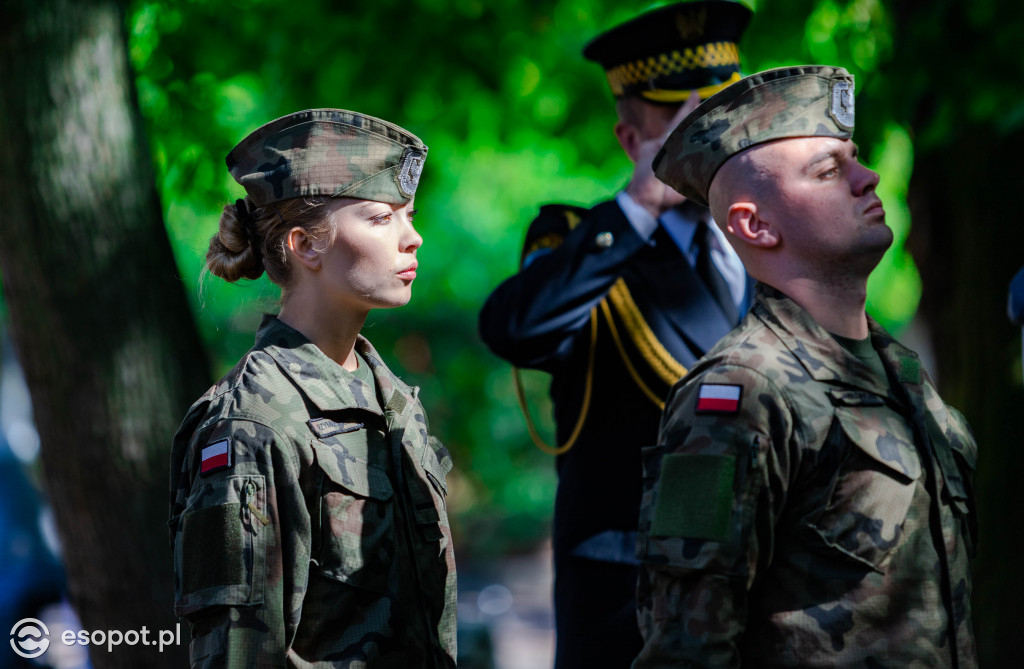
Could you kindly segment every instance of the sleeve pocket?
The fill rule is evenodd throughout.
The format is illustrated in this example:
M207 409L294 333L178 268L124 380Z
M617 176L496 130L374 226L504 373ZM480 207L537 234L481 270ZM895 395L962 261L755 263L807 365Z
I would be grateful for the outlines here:
M645 449L644 492L637 556L642 562L749 577L749 557L757 499L763 487L767 438L742 432L733 437L734 445L726 452L699 453L687 452L664 453L660 447Z
M174 543L175 577L175 613L184 617L211 605L255 605L263 603L266 534L270 531L259 519L265 517L265 478L261 475L238 475L207 481L194 490L179 521Z

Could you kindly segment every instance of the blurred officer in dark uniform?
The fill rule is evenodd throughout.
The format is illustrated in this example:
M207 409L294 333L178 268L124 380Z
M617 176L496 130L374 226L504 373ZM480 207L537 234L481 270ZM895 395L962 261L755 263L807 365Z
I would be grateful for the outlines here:
M556 667L627 667L641 647L635 612L637 518L641 495L641 449L656 444L659 419L667 391L688 368L736 324L749 302L750 285L739 259L703 207L687 201L655 178L650 164L670 131L702 100L740 79L737 43L752 14L743 4L721 0L675 4L648 12L597 37L584 50L585 57L603 66L617 103L615 135L636 167L626 189L590 209L565 205L544 205L527 231L519 272L499 286L486 302L480 317L481 337L495 353L516 366L549 371L559 447L546 447L530 426L538 447L558 455L559 482L554 515Z

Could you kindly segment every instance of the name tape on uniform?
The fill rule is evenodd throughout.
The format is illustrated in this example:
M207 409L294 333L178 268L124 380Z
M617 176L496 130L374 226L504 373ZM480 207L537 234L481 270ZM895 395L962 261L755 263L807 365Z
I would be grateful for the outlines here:
M317 437L322 439L327 437L354 431L361 429L365 426L362 422L338 422L325 418L308 419L307 423L310 428Z
M700 384L699 395L696 411L714 413L736 413L739 409L742 392L742 386L738 385L712 384Z

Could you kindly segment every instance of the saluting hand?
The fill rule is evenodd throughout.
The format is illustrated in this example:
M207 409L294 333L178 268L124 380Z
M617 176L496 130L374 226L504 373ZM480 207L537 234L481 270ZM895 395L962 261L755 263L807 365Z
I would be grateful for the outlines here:
M691 91L689 98L669 117L669 108L643 103L643 128L620 121L615 130L620 143L635 165L634 170L626 191L636 203L643 206L655 219L670 208L681 204L686 198L659 180L654 174L652 166L653 160L671 133L687 115L699 105L700 99L696 91Z

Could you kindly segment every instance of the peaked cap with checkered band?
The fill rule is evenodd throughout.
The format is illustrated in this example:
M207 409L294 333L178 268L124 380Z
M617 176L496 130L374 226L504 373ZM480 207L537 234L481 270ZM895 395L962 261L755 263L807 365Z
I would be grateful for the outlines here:
M691 90L697 90L703 100L741 78L739 54L737 44L752 15L751 10L741 3L728 0L705 0L673 4L645 13L602 34L590 42L583 51L584 57L603 65L615 99L634 97L656 104L680 104L688 98Z

